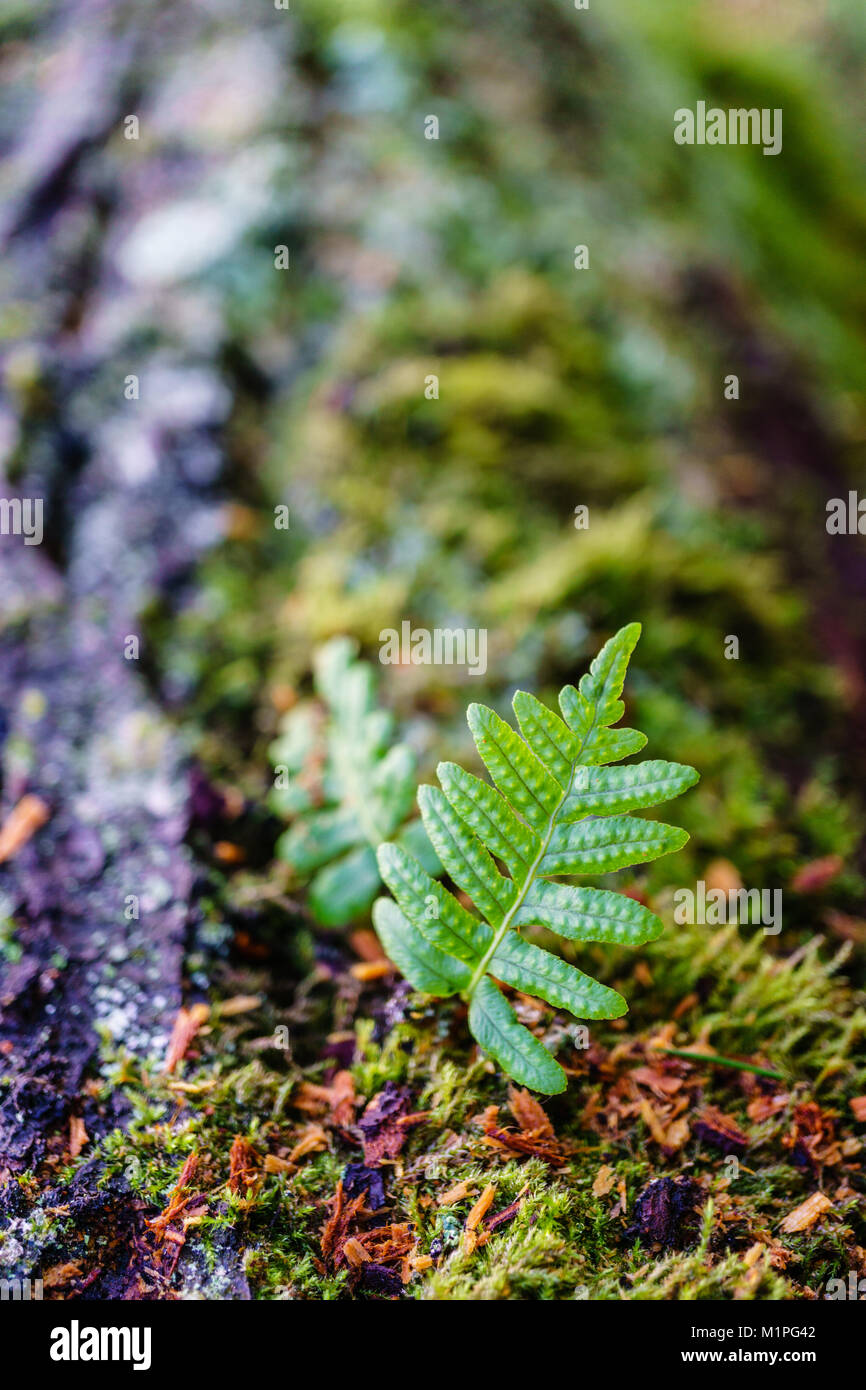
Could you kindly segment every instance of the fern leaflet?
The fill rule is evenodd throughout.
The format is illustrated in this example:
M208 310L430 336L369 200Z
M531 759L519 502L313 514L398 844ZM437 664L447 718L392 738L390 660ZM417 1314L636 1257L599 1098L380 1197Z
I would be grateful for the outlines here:
M658 918L640 903L612 891L557 882L556 876L603 874L679 850L689 838L684 829L629 814L680 794L699 779L689 766L655 760L619 767L608 766L641 750L647 738L636 730L612 727L625 713L621 695L628 661L640 634L640 624L626 626L606 643L577 688L566 686L558 697L563 719L527 692L518 691L512 700L521 735L485 705L470 705L467 721L494 786L448 762L438 765L439 787L421 786L418 799L428 837L452 882L472 900L481 916L472 914L397 843L383 843L378 850L379 868L394 898L376 901L373 920L387 953L415 988L437 996L460 994L469 1002L469 1028L481 1047L517 1082L548 1094L565 1089L566 1074L540 1041L519 1021L495 979L586 1019L619 1017L628 1009L623 996L521 936L520 927L544 926L568 940L636 945L655 939L663 928Z
M314 660L315 689L320 702L298 704L288 713L269 752L280 779L269 797L273 810L292 818L292 826L277 840L276 855L290 864L298 880L310 879L309 903L315 918L325 926L343 926L367 910L381 886L375 851L381 841L394 835L434 873L441 872L419 820L405 822L412 805L415 787L415 758L407 743L392 743L393 719L389 712L377 707L372 668L355 657L356 646L349 638L335 638L319 649Z

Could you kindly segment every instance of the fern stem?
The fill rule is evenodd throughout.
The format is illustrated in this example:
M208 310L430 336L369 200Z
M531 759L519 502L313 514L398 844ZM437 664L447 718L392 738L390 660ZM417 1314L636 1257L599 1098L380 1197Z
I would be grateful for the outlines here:
M558 814L571 791L578 766L579 753L573 765L568 785L551 813L543 841L535 858L528 868L526 875L514 901L506 913L499 928L495 932L493 941L479 962L464 993L465 999L470 1000L481 978L486 974L488 965L505 936L516 913L522 905L529 889L534 881L537 868L547 851L555 827Z
M464 993L465 999L470 1000L480 980L486 972L489 963L502 941L535 878L535 873L549 846L558 814L573 789L576 774L581 764L581 758L597 725L598 712L597 705L593 710L591 722L583 736L580 746L572 764L569 781L551 814L543 842L536 857L528 869L526 876L516 897L495 934L493 941L479 963Z

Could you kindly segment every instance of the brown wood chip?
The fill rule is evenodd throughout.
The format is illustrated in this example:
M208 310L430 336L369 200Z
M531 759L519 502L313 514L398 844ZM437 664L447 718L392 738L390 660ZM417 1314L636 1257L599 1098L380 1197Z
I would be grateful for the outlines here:
M254 1010L261 1004L262 998L258 995L238 995L221 1002L219 1006L219 1013L221 1018L227 1018Z
M70 1156L74 1158L78 1156L84 1147L89 1141L84 1122L80 1117L72 1116L70 1120Z
M361 1241L354 1237L350 1237L343 1243L342 1252L348 1262L351 1266L356 1267L371 1260L371 1255Z
M495 1185L489 1183L477 1201L472 1208L466 1218L465 1227L466 1231L474 1231L481 1221L494 1200L496 1189Z
M297 1170L295 1164L286 1159L273 1154L267 1154L264 1158L264 1171L270 1174L293 1173Z
M448 1206L453 1205L463 1200L472 1194L474 1189L471 1183L466 1180L462 1180L439 1197L437 1200L438 1205L443 1206Z
M196 1034L209 1017L210 1010L208 1005L200 1002L192 1005L190 1009L181 1008L175 1020L162 1074L170 1075L185 1055L188 1048Z
M351 965L350 972L353 977L363 983L370 982L387 976L395 972L395 968L389 960L383 958L378 961L370 962L361 962Z
M598 1197L605 1195L611 1191L616 1182L616 1177L615 1170L610 1166L605 1164L601 1166L597 1174L592 1187L593 1194Z
M294 1165L302 1158L312 1153L323 1151L328 1147L327 1135L321 1125L312 1123L305 1128L301 1137L289 1154L289 1164Z
M832 1203L821 1191L814 1193L784 1218L779 1229L786 1233L795 1233L809 1228L826 1212L832 1209Z
M49 819L50 813L48 806L41 798L33 794L28 794L23 797L11 811L0 829L0 863L4 862L15 855Z
M509 1109L521 1130L535 1138L553 1139L555 1136L553 1127L546 1113L539 1102L527 1091L514 1086L509 1086L508 1095L508 1103Z

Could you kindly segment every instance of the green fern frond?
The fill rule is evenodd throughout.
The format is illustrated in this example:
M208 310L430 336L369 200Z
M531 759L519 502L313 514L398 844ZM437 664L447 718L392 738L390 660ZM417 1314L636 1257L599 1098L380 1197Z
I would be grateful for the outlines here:
M383 843L377 852L381 875L394 897L376 901L373 919L385 950L414 987L431 995L461 994L469 1004L469 1028L480 1045L515 1081L546 1094L565 1089L566 1075L548 1051L519 1020L494 978L584 1019L616 1018L627 1011L623 996L520 936L520 927L544 926L568 940L638 945L660 935L660 919L639 903L615 892L550 881L560 875L604 874L679 850L689 838L684 829L629 814L678 795L699 780L693 767L656 760L620 767L606 766L639 751L647 741L637 730L611 728L625 713L621 696L627 664L641 631L638 623L627 626L606 643L577 688L565 686L559 698L563 719L525 691L513 697L520 735L489 708L475 704L468 709L469 726L494 786L447 762L437 768L441 787L421 786L418 797L426 832L452 882L472 900L481 916L471 913L396 843Z
M422 861L431 874L441 871L419 820L407 822L415 792L415 758L407 743L393 743L393 716L376 706L374 677L370 665L356 659L356 644L341 636L322 646L314 658L314 682L318 701L297 705L283 720L281 732L269 750L273 765L285 771L286 785L276 785L270 796L271 809L292 819L292 827L277 841L276 855L290 864L299 882L310 880L309 901L313 914L322 925L343 926L367 910L381 885L375 850L382 840L394 837Z

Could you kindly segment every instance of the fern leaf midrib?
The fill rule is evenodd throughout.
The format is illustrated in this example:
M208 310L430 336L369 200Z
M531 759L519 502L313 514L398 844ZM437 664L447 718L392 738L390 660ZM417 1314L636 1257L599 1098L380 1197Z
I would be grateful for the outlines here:
M478 984L487 972L487 968L509 929L515 915L524 902L527 893L535 880L537 868L547 851L556 825L557 817L565 801L571 792L580 761L589 740L596 728L599 707L597 701L593 707L592 721L583 738L573 760L568 784L550 815L544 838L537 855L529 867L515 899L503 918L499 928L495 931L492 943L479 962L468 985L463 993L467 1001L471 999Z

